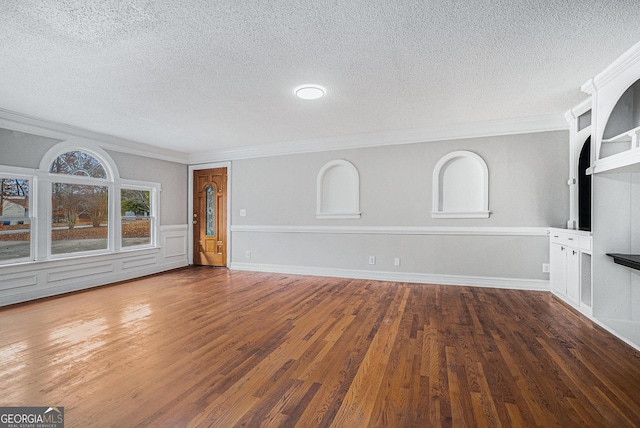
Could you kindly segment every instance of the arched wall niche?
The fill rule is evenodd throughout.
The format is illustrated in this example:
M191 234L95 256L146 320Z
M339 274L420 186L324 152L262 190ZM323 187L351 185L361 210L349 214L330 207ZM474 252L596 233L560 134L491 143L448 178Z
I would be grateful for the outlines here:
M354 165L347 161L343 160L333 160L324 165L319 172L317 178L317 207L316 218L333 218L337 219L354 218L360 218L359 199L359 175L357 170Z
M436 165L433 172L433 195L432 218L488 218L490 214L488 206L488 168L483 159L475 153L468 151L454 151L441 158Z

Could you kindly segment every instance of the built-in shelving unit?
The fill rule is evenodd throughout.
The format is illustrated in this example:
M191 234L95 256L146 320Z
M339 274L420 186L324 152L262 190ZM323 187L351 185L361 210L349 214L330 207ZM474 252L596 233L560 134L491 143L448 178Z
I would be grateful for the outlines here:
M640 124L640 42L581 88L591 96L591 119L592 163L587 172L592 176L593 209L591 267L591 318L636 348L640 349L640 215Z

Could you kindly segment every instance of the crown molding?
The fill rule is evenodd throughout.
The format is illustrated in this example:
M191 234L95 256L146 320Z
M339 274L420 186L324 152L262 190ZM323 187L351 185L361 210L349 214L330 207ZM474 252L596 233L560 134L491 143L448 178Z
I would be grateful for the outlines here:
M591 94L595 90L604 86L616 78L634 64L640 61L640 42L638 42L619 57L600 73L592 79L584 84L582 88L583 91Z
M563 114L552 114L532 117L476 122L394 131L369 133L339 137L301 140L267 145L253 146L235 149L218 150L189 154L189 163L193 164L254 158L316 152L396 145L473 138L521 134L562 130L569 130Z
M67 140L71 138L81 138L91 140L99 144L102 149L113 151L186 164L189 156L185 153L164 149L102 133L87 130L70 125L45 120L7 110L0 109L0 127L16 131L62 140Z
M588 111L592 108L592 101L591 96L579 104L565 113L565 120L570 123L571 123L580 116Z
M594 79L590 79L581 86L581 91L590 95L593 95L597 89Z

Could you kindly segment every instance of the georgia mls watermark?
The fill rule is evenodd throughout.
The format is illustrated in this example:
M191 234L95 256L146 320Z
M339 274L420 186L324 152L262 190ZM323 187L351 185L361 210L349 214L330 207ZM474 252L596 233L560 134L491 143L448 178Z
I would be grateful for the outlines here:
M0 428L64 428L64 407L48 407L0 407Z

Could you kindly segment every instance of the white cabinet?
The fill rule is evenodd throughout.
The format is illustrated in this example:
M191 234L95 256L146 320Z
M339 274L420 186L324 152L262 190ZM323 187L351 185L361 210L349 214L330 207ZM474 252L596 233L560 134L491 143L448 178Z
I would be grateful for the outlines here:
M591 266L590 262L591 246L591 234L587 232L564 229L550 228L550 279L551 291L563 300L582 312L591 315Z
M566 250L566 246L552 241L550 245L550 283L551 289L555 294L566 295L567 283L567 273Z
M580 262L579 264L580 256L579 249L572 247L567 247L566 252L566 260L567 282L566 296L568 301L570 301L573 305L578 306L580 305L580 298L579 294L580 290Z

